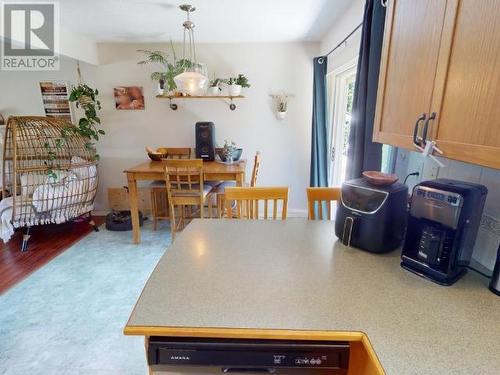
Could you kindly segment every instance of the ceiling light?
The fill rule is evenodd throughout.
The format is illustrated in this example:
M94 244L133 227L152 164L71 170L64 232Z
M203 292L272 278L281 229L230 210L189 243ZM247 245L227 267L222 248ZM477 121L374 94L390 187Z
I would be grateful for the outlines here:
M202 64L198 63L196 59L196 51L194 37L194 30L195 24L190 19L190 13L196 10L195 6L184 4L179 6L181 10L186 12L187 16L187 20L183 24L184 30L183 53L183 60L185 65L184 72L174 77L174 81L179 91L185 94L193 96L202 95L204 94L208 80L205 70Z

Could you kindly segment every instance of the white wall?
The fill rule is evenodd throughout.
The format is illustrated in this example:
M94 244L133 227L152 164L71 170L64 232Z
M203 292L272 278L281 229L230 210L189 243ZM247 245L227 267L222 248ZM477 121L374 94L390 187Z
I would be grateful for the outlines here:
M439 158L445 164L445 168L438 168L437 164L428 158L422 157L420 153L407 151L400 149L398 152L398 158L396 162L396 172L402 181L407 174L417 171L420 173L420 177L409 177L408 182L411 191L414 185L421 181L437 178L447 178L483 184L489 189L488 194L483 214L482 222L479 230L473 254L473 258L492 271L495 263L496 254L500 241L500 170L491 169L448 159Z
M353 0L346 11L324 36L321 41L320 46L321 54L325 54L336 46L363 21L364 8L365 4L365 0ZM335 51L328 57L328 72L331 72L347 63L359 55L359 51L361 32L360 28L347 42L346 44Z
M136 49L167 49L169 45L99 44L99 67L82 63L82 73L88 83L99 89L103 109L101 115L103 126L107 133L97 147L101 156L100 167L100 184L95 209L102 210L107 208L107 188L111 186L119 187L127 184L123 170L147 159L144 146L194 146L194 124L198 121L214 121L216 128L216 140L221 143L226 139L231 139L244 148L244 157L249 160L247 174L251 172L253 156L257 150L262 151L263 159L259 177L259 185L286 185L291 187L289 206L292 213L297 209L304 213L307 208L305 190L309 182L310 139L312 94L312 58L319 52L319 43L282 43L277 44L214 44L198 46L199 60L207 63L210 73L214 72L219 76L227 76L242 72L248 76L252 87L244 92L246 98L236 102L237 110L230 111L227 104L220 100L201 100L180 102L178 111L169 110L168 101L156 99L156 86L148 79L153 68L136 65L141 58ZM60 72L10 72L0 71L0 111L4 114L42 114L43 110L38 85L39 80L60 79L76 82L75 61L63 58ZM114 108L113 87L121 85L139 85L144 87L146 109L139 111L119 111ZM283 122L276 119L269 94L283 91L294 94L289 106L289 114Z

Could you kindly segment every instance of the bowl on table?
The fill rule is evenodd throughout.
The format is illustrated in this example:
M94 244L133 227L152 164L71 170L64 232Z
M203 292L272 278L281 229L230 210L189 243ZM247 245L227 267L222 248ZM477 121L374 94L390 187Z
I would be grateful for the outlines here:
M365 171L363 172L362 173L363 177L371 184L377 186L387 186L392 184L398 181L398 177L396 175L392 174L383 173L378 171Z
M243 150L242 148L238 148L233 151L232 158L233 162L239 161L239 160L241 157ZM224 154L224 149L222 148L217 148L215 149L216 153L222 162L229 162Z
M148 155L152 161L160 161L163 159L168 157L167 149L165 148L159 148L155 150L152 149L148 147L146 149Z

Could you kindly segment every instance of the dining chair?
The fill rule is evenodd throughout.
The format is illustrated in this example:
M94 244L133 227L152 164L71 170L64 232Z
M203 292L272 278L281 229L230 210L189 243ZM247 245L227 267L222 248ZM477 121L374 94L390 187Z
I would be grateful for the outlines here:
M257 219L261 218L266 219L270 218L269 207L271 203L272 211L272 219L278 219L278 206L281 201L281 212L280 216L283 221L287 216L288 194L288 187L228 187L225 191L225 210L227 218L250 219ZM234 210L232 202L236 202L236 206ZM261 208L263 213L261 216Z
M161 181L153 181L150 185L151 209L151 213L153 224L153 230L157 230L157 224L159 220L169 220L169 209L166 189L165 188L165 183L162 179ZM157 151L165 155L167 159L189 159L191 155L191 149L183 147L184 148L159 148Z
M235 187L236 185L234 181L226 181L219 185L216 190L217 204L217 213L219 218L223 216L225 196L224 193L226 188L231 187ZM249 184L245 182L243 186L248 187L254 187L256 186L261 160L262 159L261 154L258 150L254 157L254 161L251 179Z
M167 159L164 161L165 167L165 174L166 188L168 200L171 228L173 239L180 226L185 227L185 207L199 206L200 218L204 218L204 205L206 200L210 199L213 187L203 184L203 159L190 159L186 160L180 159ZM176 218L175 207L180 207L180 215L179 219ZM211 206L208 204L208 217L211 217Z
M308 211L308 218L311 220L332 220L331 211L331 202L340 200L340 188L316 187L307 187ZM323 202L327 203L326 204L326 218L324 217ZM316 215L315 207L318 207L317 211L318 215Z

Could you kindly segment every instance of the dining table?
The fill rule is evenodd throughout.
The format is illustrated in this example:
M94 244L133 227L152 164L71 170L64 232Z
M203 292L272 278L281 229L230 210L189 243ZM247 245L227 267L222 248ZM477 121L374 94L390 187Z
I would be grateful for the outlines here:
M138 204L138 194L137 181L145 180L153 181L164 180L164 164L160 161L147 161L126 169L124 172L127 177L132 226L132 235L134 244L139 244L141 239ZM203 161L203 171L204 181L234 181L237 186L243 186L245 179L246 163L246 159L242 159L237 162L229 164L217 161Z

